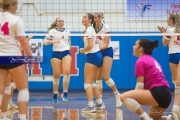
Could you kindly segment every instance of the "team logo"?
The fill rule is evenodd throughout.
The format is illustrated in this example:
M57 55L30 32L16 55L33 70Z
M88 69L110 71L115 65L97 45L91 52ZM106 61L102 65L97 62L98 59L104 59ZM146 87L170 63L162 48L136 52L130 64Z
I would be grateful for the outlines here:
M148 9L149 11L152 6L153 5L146 2L140 2L140 4L139 2L137 6L139 7L139 13L141 17L143 17L146 11L147 11Z

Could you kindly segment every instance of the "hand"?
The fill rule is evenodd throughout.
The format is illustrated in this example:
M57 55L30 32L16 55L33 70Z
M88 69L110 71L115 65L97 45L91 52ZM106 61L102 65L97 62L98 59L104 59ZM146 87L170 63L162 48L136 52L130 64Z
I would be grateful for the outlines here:
M83 54L85 53L83 48L80 48L80 53L84 53Z
M60 44L60 40L53 40L53 45L55 43Z
M163 27L157 26L158 30L162 33L166 33L166 29Z

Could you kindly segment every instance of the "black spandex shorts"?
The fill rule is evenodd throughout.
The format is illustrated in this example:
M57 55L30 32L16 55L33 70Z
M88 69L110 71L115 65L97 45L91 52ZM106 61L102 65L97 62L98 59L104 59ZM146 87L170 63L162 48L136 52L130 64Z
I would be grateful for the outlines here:
M24 64L0 64L0 69L10 69L15 68Z
M159 107L164 108L168 108L169 104L170 106L171 100L171 93L169 88L165 86L158 86L160 87L155 87L150 90L150 91L152 95L159 105Z

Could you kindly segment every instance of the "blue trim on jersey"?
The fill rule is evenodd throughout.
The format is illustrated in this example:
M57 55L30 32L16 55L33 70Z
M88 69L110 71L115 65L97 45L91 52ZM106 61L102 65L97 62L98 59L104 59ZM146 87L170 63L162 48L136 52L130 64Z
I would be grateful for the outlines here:
M180 53L172 53L174 54L169 54L169 62L175 64L179 64L180 60Z
M105 49L104 49L100 51L104 59L105 56L113 58L113 51L112 47L110 47Z
M98 67L98 68L101 67L102 67L103 63L103 58L101 53L100 52L99 50L98 52L92 53L90 53L86 54L86 62L94 65Z
M63 52L57 51L53 51L52 59L53 58L58 58L56 59L62 60L65 56L70 55L71 57L70 50L65 50L67 51L61 51Z
M55 29L60 32L64 32L65 30L65 29L64 27L62 31L61 31L56 28Z
M99 33L102 29L104 25L102 22L102 25L100 29L97 33Z

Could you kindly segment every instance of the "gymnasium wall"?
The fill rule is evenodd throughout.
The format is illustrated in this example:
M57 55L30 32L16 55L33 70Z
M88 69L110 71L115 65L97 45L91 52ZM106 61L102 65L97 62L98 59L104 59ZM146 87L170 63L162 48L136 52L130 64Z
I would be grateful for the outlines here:
M47 29L56 18L60 17L64 18L65 22L65 27L73 33L81 33L85 30L81 23L84 13L91 12L103 12L105 15L105 23L111 27L113 33L142 33L146 32L147 34L150 32L157 33L158 31L156 28L158 25L167 27L166 16L161 19L157 19L153 15L152 19L147 20L146 17L139 19L134 18L129 16L127 2L134 1L134 10L138 9L136 5L142 0L78 0L19 0L19 4L18 9L16 15L21 17L24 21L25 29L27 33L47 33ZM110 37L114 43L115 58L112 67L111 76L114 80L116 84L118 89L133 89L135 86L136 80L134 76L134 65L137 58L132 55L132 48L135 42L139 38L148 38L154 40L156 39L159 40L159 47L154 51L153 55L160 63L163 69L166 78L169 82L172 89L173 87L171 80L171 74L169 68L168 60L167 49L162 46L162 37L158 36L145 36L147 37L139 36L119 36L115 37ZM46 46L42 45L42 41L45 36L34 36L30 43L32 49L35 49L34 54L43 56L43 62L35 65L33 69L27 69L27 73L29 76L29 89L52 89L52 69L50 63L52 52L52 45ZM80 35L79 37L72 36L71 39L72 49L71 47L72 61L71 74L70 89L84 89L84 77L83 73L85 60L86 60L85 55L79 53L79 48L82 48L84 44ZM156 0L143 0L145 1L153 4ZM173 8L171 4L165 3L167 4L163 6L170 6L171 10ZM110 89L104 82L103 84L105 89ZM62 89L62 78L61 76L60 87ZM40 49L36 47L40 44ZM145 15L149 14L148 10ZM153 8L157 8L155 4ZM140 15L138 13L136 17Z

